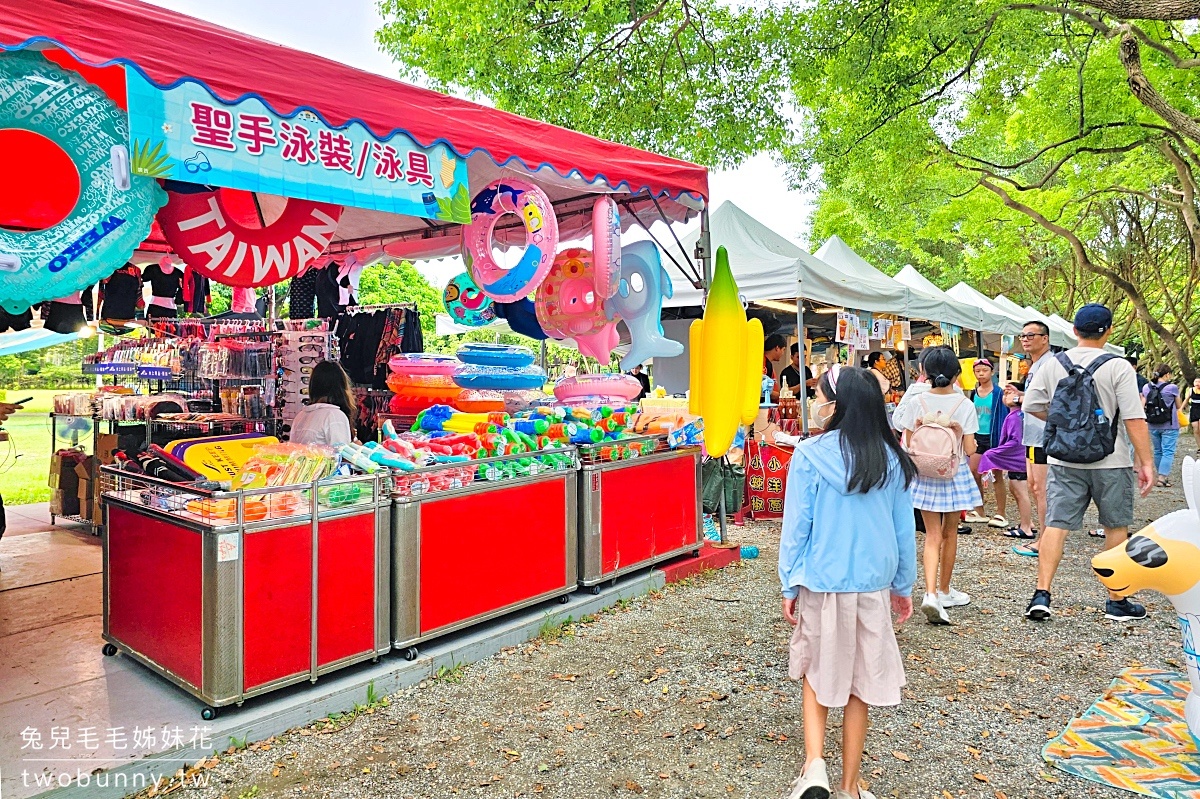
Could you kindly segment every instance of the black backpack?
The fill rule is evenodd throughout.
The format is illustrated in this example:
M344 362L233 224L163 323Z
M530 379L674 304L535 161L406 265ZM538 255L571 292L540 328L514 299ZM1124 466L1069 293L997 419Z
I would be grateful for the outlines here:
M1167 405L1163 398L1163 384L1152 382L1149 386L1145 403L1146 422L1159 425L1170 423L1172 416L1172 410Z
M1049 406L1044 435L1044 448L1047 456L1069 463L1089 464L1098 462L1114 452L1117 429L1117 419L1108 419L1100 403L1094 384L1094 375L1101 366L1117 356L1106 353L1098 357L1086 368L1073 363L1065 354L1059 353L1055 356L1068 374L1058 383Z

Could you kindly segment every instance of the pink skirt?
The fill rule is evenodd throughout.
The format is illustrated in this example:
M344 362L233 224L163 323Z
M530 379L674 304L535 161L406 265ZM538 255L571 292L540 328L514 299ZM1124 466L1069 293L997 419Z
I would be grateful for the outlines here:
M799 620L790 643L789 676L794 680L806 679L821 706L844 707L853 694L870 706L892 706L900 704L902 687L906 684L902 659L893 628L889 590L867 593L818 593L800 586L796 610Z

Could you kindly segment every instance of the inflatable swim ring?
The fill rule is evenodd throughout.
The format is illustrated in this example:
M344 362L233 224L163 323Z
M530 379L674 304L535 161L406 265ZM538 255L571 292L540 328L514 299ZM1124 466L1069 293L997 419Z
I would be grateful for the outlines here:
M633 376L622 374L586 374L559 379L554 387L554 396L561 402L568 404L588 403L605 404L624 404L632 401L641 391L641 383Z
M532 351L524 347L498 344L476 343L468 343L458 349L456 356L462 363L484 366L519 368L533 365L534 357Z
M455 323L466 326L475 327L487 325L497 318L496 308L492 299L481 291L468 274L464 272L454 277L443 291L443 304L447 312Z
M149 236L156 210L168 199L153 179L130 174L128 116L99 89L77 73L61 68L34 51L0 53L0 129L17 129L39 134L64 149L79 173L79 200L69 215L59 223L43 230L24 232L0 230L0 304L13 313L23 312L29 305L77 292L105 277L127 261L137 246ZM36 194L37 186L5 186L5 190Z
M213 280L226 285L245 288L271 285L297 275L326 250L337 228L343 210L342 206L288 197L280 217L264 228L251 228L240 225L232 219L219 190L211 187L167 181L169 202L158 212L158 222L167 241L185 263Z
M574 338L580 353L607 363L612 350L619 341L615 318L610 320L601 299L596 291L592 253L582 248L569 248L558 254L550 271L537 293L535 308L540 326L556 338Z
M465 390L454 404L458 409L465 412L474 413L506 412L506 405L504 397L507 392L488 390Z
M454 356L435 354L397 354L389 360L389 368L391 372L402 375L441 375L448 376L452 375L459 362Z
M456 399L461 393L461 389L450 375L434 374L408 374L392 373L387 377L386 384L391 391L398 395L419 399L428 399L430 405Z
M472 221L463 230L463 256L474 282L489 296L499 301L510 302L526 297L536 289L550 269L558 242L558 225L550 200L541 189L529 182L517 179L502 179L493 182L476 195L471 204ZM495 263L492 253L493 229L504 214L520 215L527 233L525 250L518 264L507 271Z
M540 367L528 366L519 369L469 364L464 364L455 371L454 382L461 387L469 389L506 391L511 390L529 390L541 388L547 379L545 373Z
M621 277L622 265L621 238L621 226L618 208L615 201L607 194L596 199L593 207L592 228L595 275L595 290L601 299L607 299L616 293Z

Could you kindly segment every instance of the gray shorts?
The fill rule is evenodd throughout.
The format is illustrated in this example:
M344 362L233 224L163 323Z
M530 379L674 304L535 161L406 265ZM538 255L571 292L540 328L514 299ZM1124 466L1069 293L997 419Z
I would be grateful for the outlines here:
M1094 501L1098 511L1100 524L1108 529L1128 527L1133 523L1134 491L1135 482L1133 470L1129 467L1098 469L1080 469L1051 463L1047 484L1047 526L1068 530L1082 529L1083 518L1089 502Z

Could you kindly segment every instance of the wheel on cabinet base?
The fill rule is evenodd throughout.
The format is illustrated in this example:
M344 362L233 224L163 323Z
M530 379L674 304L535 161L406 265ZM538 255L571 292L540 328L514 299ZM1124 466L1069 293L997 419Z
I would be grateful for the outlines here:
M599 595L601 592L601 586L597 584L589 587L590 594L595 595Z
M114 644L110 643L106 643L102 648L102 654L107 657L115 656L118 652L118 648Z
M567 604L570 600L569 595L561 595L557 600L559 604Z
M202 709L200 714L202 719L206 721L212 721L218 716L218 709L207 706Z
M408 647L403 653L404 658L408 661L413 661L417 659L418 655L418 649L415 647Z
M700 557L701 551L700 549L694 549L696 550L692 550L691 555L694 557Z

